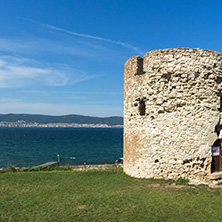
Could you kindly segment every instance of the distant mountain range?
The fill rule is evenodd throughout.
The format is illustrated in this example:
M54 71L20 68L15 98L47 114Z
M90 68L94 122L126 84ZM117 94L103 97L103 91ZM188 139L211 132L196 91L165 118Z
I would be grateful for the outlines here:
M88 124L98 124L117 125L123 125L123 117L114 116L112 117L106 117L104 118L87 116L71 114L70 115L56 116L44 115L24 114L0 114L0 121L11 122L24 121L28 123L34 123L34 122L42 124L51 123L69 123Z

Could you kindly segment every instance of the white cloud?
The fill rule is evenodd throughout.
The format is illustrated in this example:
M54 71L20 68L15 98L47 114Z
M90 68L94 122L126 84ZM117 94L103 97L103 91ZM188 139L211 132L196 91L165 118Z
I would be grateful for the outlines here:
M11 40L2 38L0 38L0 50L3 51L17 52L21 52L22 50L22 52L29 51L37 47L37 44L34 42L27 41L23 42L25 41L20 41L16 39L15 40Z
M116 96L114 95L121 96L124 94L121 92L111 92L95 91L75 91L69 92L71 91L60 91L60 93L75 94L79 94L94 95L109 95Z
M57 27L47 24L41 24L49 28L54 30L59 31L75 36L86 38L98 40L114 44L119 45L123 47L127 48L137 53L142 54L144 53L139 49L139 48L132 45L131 44L119 41L117 41L101 37L94 36L86 34L78 33L67 30Z
M37 103L28 103L13 101L8 101L8 102L0 100L0 112L1 114L14 113L20 113L39 114L56 115L75 114L86 115L102 117L117 116L122 116L123 114L123 108L120 106L106 106L86 105L82 105L78 106L78 105L63 104L59 104Z
M102 37L95 36L87 34L79 33L71 31L58 27L48 24L41 23L31 19L23 18L19 18L21 19L29 21L46 27L50 29L65 33L74 36L76 36L89 39L92 39L109 43L113 44L118 45L131 50L139 54L144 54L144 52L142 51L137 47L125 42L119 41L114 40Z
M0 98L0 103L8 103L17 102L15 103L22 101L20 99L8 98Z
M66 65L61 65L55 68L50 66L45 65L33 60L20 57L6 56L0 56L0 88L13 88L11 87L17 88L22 86L35 84L37 85L58 86L71 85L75 83L89 80L97 77L102 75L89 75L84 71L72 68Z
M39 37L35 36L31 36L31 37L20 40L16 38L9 38L5 39L0 37L0 49L1 55L6 52L7 54L11 53L15 53L18 55L33 56L33 51L37 55L41 55L45 53L49 54L49 59L53 54L53 56L57 55L58 57L64 58L64 55L69 56L75 56L80 58L85 57L83 58L91 59L99 61L103 60L108 61L115 61L115 63L122 59L120 51L114 48L107 45L100 44L100 42L91 41L84 39L75 39L75 40L67 38L63 39L56 39L52 36L49 38Z

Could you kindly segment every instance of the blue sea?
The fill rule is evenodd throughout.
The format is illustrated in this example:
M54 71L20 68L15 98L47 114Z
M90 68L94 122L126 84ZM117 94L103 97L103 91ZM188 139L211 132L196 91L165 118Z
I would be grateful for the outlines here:
M76 165L83 164L84 160L88 164L113 164L117 158L122 157L123 153L123 128L0 128L0 167L6 167L9 165L20 167L24 167L35 166L46 162L57 161L57 154L60 154L60 165Z

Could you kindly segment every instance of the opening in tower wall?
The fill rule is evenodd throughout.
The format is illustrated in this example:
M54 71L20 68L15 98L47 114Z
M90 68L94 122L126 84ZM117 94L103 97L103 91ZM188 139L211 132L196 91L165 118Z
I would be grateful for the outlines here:
M221 140L219 139L217 139L214 143L211 149L212 149L212 159L211 168L211 172L217 172L221 171L221 161L222 163L221 158Z
M144 116L145 114L146 109L145 102L146 101L140 101L139 104L139 112L141 116Z

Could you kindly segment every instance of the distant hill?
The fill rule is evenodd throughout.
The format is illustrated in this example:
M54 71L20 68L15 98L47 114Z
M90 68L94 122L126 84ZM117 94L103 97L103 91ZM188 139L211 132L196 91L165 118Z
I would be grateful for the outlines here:
M72 114L68 115L58 116L42 115L22 114L0 114L0 121L12 122L23 121L31 123L37 122L38 123L69 123L88 124L98 124L117 125L123 125L123 117L117 117L117 116L101 118L100 117L96 117L77 115Z

